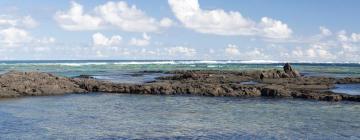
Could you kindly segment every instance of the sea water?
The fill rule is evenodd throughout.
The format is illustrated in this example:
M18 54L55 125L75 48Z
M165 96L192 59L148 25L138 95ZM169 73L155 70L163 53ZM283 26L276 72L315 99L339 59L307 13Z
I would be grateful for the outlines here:
M62 96L34 97L27 97L15 99L0 99L0 139L360 139L360 104L356 102L333 102L311 101L292 99L248 98L205 97L185 96L160 96L121 94L93 93L89 94L74 94ZM140 83L150 81L163 74L159 73L139 73L139 71L158 71L195 69L200 70L244 70L281 69L283 63L277 62L229 61L122 61L108 60L106 61L6 61L0 62L0 72L4 73L11 70L48 72L58 75L72 77L86 74L101 80L120 82ZM297 63L292 65L306 76L326 76L337 77L360 76L360 64L344 64L328 63L324 64L306 63ZM337 85L334 90L349 94L359 94L359 85Z
M336 103L328 102L283 99L251 98L202 97L188 96L162 96L119 94L98 94L93 94L57 96L47 97L32 97L0 101L0 139L360 139L360 104L355 102L340 102Z

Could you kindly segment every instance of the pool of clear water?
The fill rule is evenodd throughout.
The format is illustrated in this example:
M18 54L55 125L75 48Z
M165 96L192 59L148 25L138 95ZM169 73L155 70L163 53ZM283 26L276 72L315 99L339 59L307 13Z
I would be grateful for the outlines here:
M355 102L326 102L283 99L253 98L201 97L187 96L160 96L121 94L110 94L95 93L91 94L75 94L63 96L39 97L32 97L17 99L4 99L0 101L0 139L360 139L360 104Z
M338 93L343 93L353 95L360 95L360 84L337 84L336 86L335 84L335 88L331 91Z

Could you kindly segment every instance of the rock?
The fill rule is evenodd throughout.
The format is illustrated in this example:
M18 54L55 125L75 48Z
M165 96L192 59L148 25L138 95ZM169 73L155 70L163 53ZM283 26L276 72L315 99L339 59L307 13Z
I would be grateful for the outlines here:
M75 78L79 78L92 79L96 79L90 75L80 75L78 76L73 77Z
M286 77L282 77L285 78L292 78L301 77L300 73L294 69L292 67L289 63L286 63L283 68L285 73L287 74Z
M171 76L162 77L151 83L135 84L130 84L114 83L93 79L86 76L81 76L77 78L67 78L46 73L34 72L19 72L13 71L0 75L0 98L9 97L55 95L70 93L79 93L95 92L118 93L144 94L167 95L186 95L209 96L253 97L265 96L268 97L284 97L330 101L339 101L343 100L354 101L360 101L360 96L342 94L326 91L334 87L334 83L355 83L360 82L360 78L354 78L350 77L346 78L312 77L299 77L297 72L288 64L284 66L284 71L278 70L256 71L246 71L242 72L234 71L180 71L168 72ZM257 84L241 84L248 81L253 81Z
M277 70L276 69L272 70L262 71L259 76L260 79L271 79L288 78L298 78L302 76L299 73L299 72L292 68L290 64L288 63L286 63L283 68L283 71Z
M85 90L81 88L76 84L67 78L55 76L51 74L35 72L21 72L11 71L0 76L0 86L1 84L0 93L0 97L9 97L30 96L53 95L63 94L68 93L74 93L85 92Z
M291 97L290 91L285 89L283 86L275 85L269 85L271 86L266 86L261 89L261 94L262 96L273 97Z

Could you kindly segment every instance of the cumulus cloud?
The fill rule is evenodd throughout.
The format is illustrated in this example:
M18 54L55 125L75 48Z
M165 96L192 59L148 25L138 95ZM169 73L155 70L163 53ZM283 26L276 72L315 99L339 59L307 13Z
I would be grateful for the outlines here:
M232 44L227 44L229 45L225 48L225 52L226 54L232 56L241 54L240 53L240 52L237 46Z
M12 26L15 26L17 24L17 20L12 19L5 15L1 15L3 16L0 16L0 26L10 26L8 25Z
M292 30L285 24L280 21L266 17L263 17L260 23L257 23L250 19L242 16L240 12L231 11L227 12L221 9L209 10L205 10L201 9L198 0L167 0L170 6L177 19L186 27L194 30L198 32L203 33L221 35L253 35L266 37L271 38L287 38L291 36Z
M160 22L160 26L165 27L169 27L173 25L174 24L172 20L168 18L163 18Z
M173 56L183 56L190 57L195 55L196 54L196 50L194 48L190 48L181 46L178 46L169 48L164 49L168 52L168 55Z
M360 42L360 33L352 33L351 36L352 41L355 42Z
M339 41L344 42L351 42L356 43L360 42L360 33L351 33L349 36L345 30L342 30L338 32L337 37Z
M142 39L134 38L131 39L129 43L130 45L139 46L146 46L150 44L151 37L145 33L143 33L142 37L143 37Z
M93 41L93 45L96 46L113 46L120 45L122 41L122 37L118 35L113 36L109 38L104 35L100 33L94 33L92 37Z
M19 44L28 42L32 39L31 38L28 32L24 30L17 28L13 27L5 29L1 30L0 31L0 41L6 46L18 46Z
M325 36L329 36L332 35L332 32L327 28L323 26L321 26L319 27L321 34L321 35Z
M100 28L102 22L101 18L87 14L84 14L83 6L73 1L71 3L70 9L67 11L59 11L55 14L54 18L63 29L72 31L83 30L95 30Z
M170 26L172 21L170 19L166 18L161 21L158 21L154 18L147 16L146 13L139 9L134 5L129 6L126 2L122 1L116 2L109 1L111 2L108 2L103 5L98 6L95 8L97 13L99 13L104 20L105 21L121 29L122 30L132 32L153 32L159 30L160 25L161 26L166 26L166 27Z
M332 31L325 27L320 27L320 34L313 36L308 40L301 43L301 47L299 46L292 49L288 49L290 53L283 53L289 55L285 59L309 61L316 62L359 62L360 58L360 43L357 37L358 33L348 33L344 30L339 31L336 33L332 33ZM290 45L300 45L298 44L287 44ZM285 50L286 48L282 48ZM273 54L276 55L278 54Z
M34 28L38 26L38 22L30 16L25 16L21 17L8 15L0 15L0 46L3 47L8 47L29 46L39 46L44 45L51 44L55 42L55 38L51 37L45 37L39 38L32 36L28 29Z
M34 28L38 26L38 22L30 16L18 17L16 17L8 15L0 15L0 27L3 26L8 27L8 26L20 28Z
M272 19L267 17L264 17L261 19L260 26L263 32L263 36L267 37L268 38L287 38L291 36L292 32L292 30L285 24L280 21Z
M27 31L23 29L14 27L7 27L9 28L1 29L0 32L0 42L2 46L7 47L13 47L24 46L44 45L51 44L55 42L55 38L51 37L44 37L39 39L34 37Z
M306 55L309 57L313 58L322 59L322 60L331 58L335 59L335 55L334 58L333 55L329 52L328 48L329 50L328 46L325 45L327 44L313 44L310 48L306 50Z
M170 27L173 23L171 19L168 18L164 18L159 21L154 18L149 16L143 11L139 9L134 5L129 5L124 1L112 2L114 1L110 1L104 4L96 6L92 12L92 14L83 12L83 6L75 2L71 2L70 10L66 11L60 11L56 12L54 18L63 29L72 31L85 30L98 30L104 27L111 27L113 26L123 31L134 32L156 32L161 28Z

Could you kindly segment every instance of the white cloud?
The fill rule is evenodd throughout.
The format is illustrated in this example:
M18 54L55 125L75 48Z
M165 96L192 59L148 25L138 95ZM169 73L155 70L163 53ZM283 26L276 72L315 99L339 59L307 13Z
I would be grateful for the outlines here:
M287 38L291 36L292 30L285 24L280 21L276 20L266 17L262 18L261 22L259 24L255 22L248 18L242 17L241 13L233 11L227 12L221 9L209 10L205 10L201 9L198 0L167 0L173 12L179 21L186 27L194 30L198 32L203 33L221 35L253 35L262 36L270 38Z
M172 20L168 18L163 18L160 22L160 26L165 27L169 27L173 25L174 24Z
M171 26L171 20L165 17L162 21L158 21L154 18L147 16L146 13L139 9L134 5L131 6L127 4L127 3L123 1L115 2L109 1L111 2L108 2L103 5L98 6L95 8L97 13L99 13L104 20L105 21L121 29L122 30L132 32L153 32L158 31L160 26L167 26L165 27Z
M190 48L181 46L177 46L175 47L167 48L165 49L171 57L172 56L183 56L190 57L195 55L196 54L196 50L194 48Z
M9 17L5 15L1 15L3 16L0 16L0 26L15 26L17 24L17 20L9 18Z
M318 59L334 59L333 55L328 51L329 46L328 46L325 44L313 44L307 51L307 55L310 57L316 57Z
M67 11L59 11L55 14L54 18L63 29L72 31L85 30L95 30L99 29L102 23L102 22L101 18L87 14L84 14L83 6L73 1L72 0L70 9Z
M352 33L351 36L352 41L355 42L360 42L360 33Z
M337 37L339 41L344 42L351 42L356 43L360 42L360 33L351 33L351 35L347 35L347 32L344 30L342 30L338 32Z
M6 46L17 46L22 43L30 42L31 40L31 38L28 32L24 30L18 28L12 27L6 29L0 30L0 39L1 43L5 45Z
M325 36L329 36L332 35L332 32L327 28L323 26L321 26L319 27L321 34L321 35Z
M53 37L44 37L40 39L36 39L35 42L41 44L51 44L56 42L56 39Z
M225 53L228 55L233 56L241 54L240 53L240 52L237 46L232 44L228 44L228 45L225 49Z
M9 27L26 28L34 28L38 26L38 22L30 16L18 17L16 17L8 15L0 15L0 27L2 26Z
M143 33L142 37L143 37L142 39L132 38L129 43L130 45L139 46L146 46L150 44L151 37L145 33Z
M92 37L93 41L93 45L96 46L113 46L120 45L122 41L122 37L118 35L113 36L109 38L104 35L100 33L94 33Z
M0 42L1 46L8 47L28 46L35 46L48 45L54 43L55 43L55 38L51 37L44 37L39 39L34 37L27 31L26 30L14 27L8 27L10 28L0 29Z
M264 59L268 57L268 54L263 53L263 52L262 50L258 48L254 48L253 50L249 51L244 54L245 58L251 58L255 60L259 60L259 58Z
M348 41L348 36L347 38L346 31L344 30L340 31L339 31L337 35L338 40L342 42L344 42Z
M40 38L33 37L29 31L26 30L29 29L34 28L38 26L38 22L30 16L19 17L8 15L0 15L0 46L3 47L8 47L29 46L39 46L51 44L55 42L55 38L51 37L45 37L38 39Z
M23 23L21 23L24 27L29 28L34 28L38 26L38 22L35 20L30 16L26 16L20 21Z
M254 22L248 19L243 17L239 12L228 12L228 13L221 9L213 10L209 11L201 9L198 0L168 0L169 4L173 12L179 21L184 24L185 27L189 28L201 33L205 33L221 35L253 35L256 30Z
M164 18L159 21L152 17L147 16L146 13L139 9L134 5L129 5L124 1L112 2L114 1L110 1L104 4L96 6L91 13L85 13L83 6L75 2L71 2L70 10L66 11L58 11L54 16L54 18L63 29L72 31L89 30L98 30L107 27L115 27L121 30L131 32L157 32L161 28L169 27L173 24L172 20L168 18Z
M264 34L262 35L269 38L280 38L278 39L285 38L289 38L291 36L292 32L293 31L289 28L288 28L287 24L285 24L280 21L272 19L267 17L264 17L261 19L260 26Z

